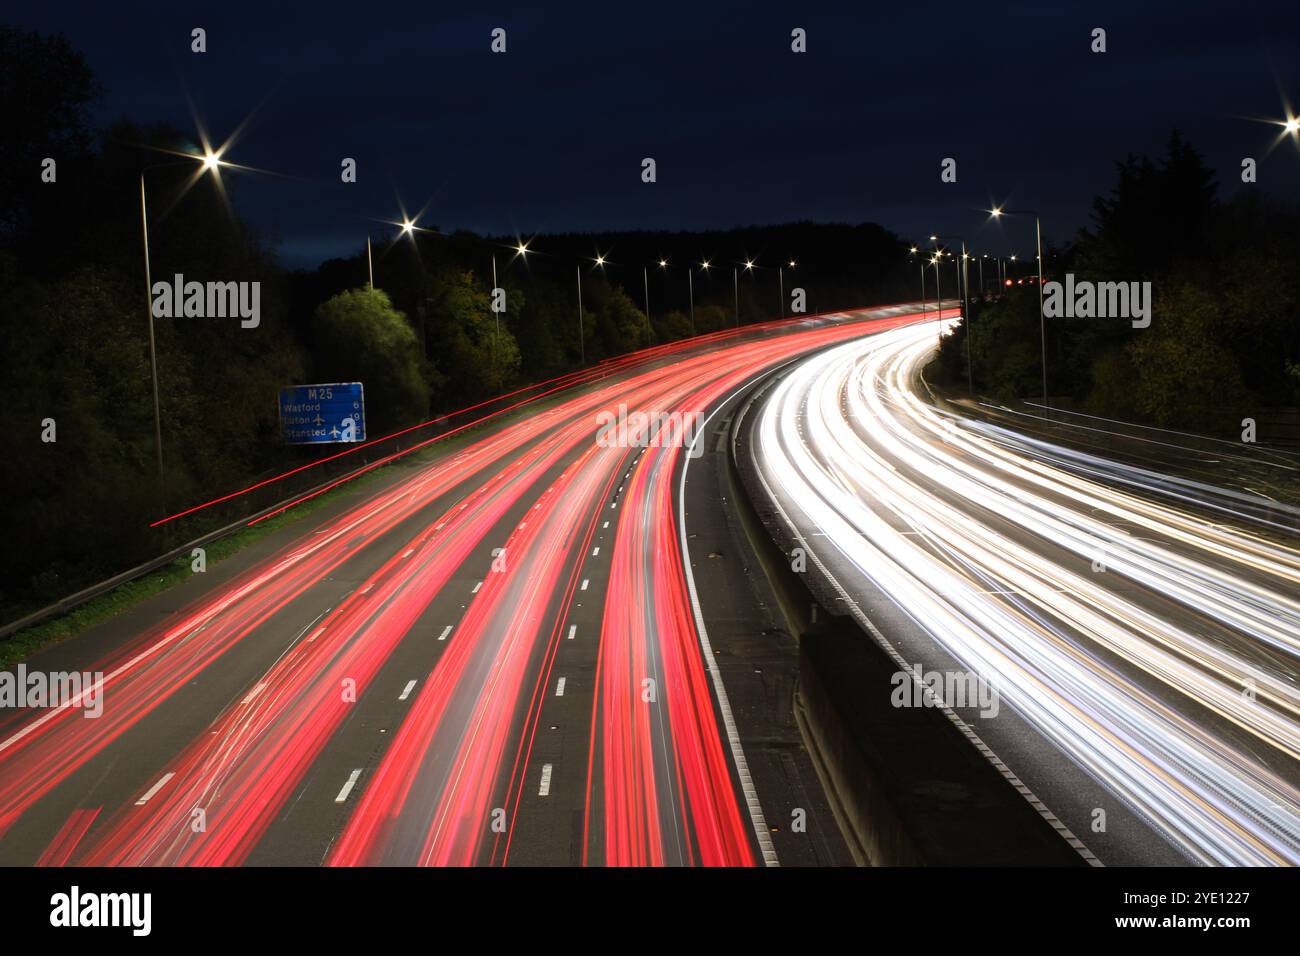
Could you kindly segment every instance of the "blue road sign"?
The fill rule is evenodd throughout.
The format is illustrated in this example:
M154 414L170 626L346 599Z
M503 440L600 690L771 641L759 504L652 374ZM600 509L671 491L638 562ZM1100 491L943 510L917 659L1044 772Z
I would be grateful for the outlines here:
M282 436L286 444L304 444L365 441L364 400L362 382L287 386L280 391L279 405Z

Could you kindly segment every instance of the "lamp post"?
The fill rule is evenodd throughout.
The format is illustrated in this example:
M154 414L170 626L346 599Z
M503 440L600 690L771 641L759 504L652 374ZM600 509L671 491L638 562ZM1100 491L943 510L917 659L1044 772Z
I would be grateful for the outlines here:
M577 286L578 324L580 343L580 366L585 366L585 350L582 299L581 278L581 264L575 266L577 278Z
M495 308L495 301L492 301L494 322L493 368L496 369L498 362L499 339L500 323L500 315ZM492 264L492 278L493 288L492 299L495 300L495 291L498 287L497 266L496 257L494 253L491 258Z
M152 288L146 186L145 174L150 170L169 166L183 165L182 163L170 162L150 165L142 168L139 176L144 265L146 284L146 309L149 331L149 346L155 425L155 442L160 486L164 486L164 469L161 436L161 424L155 329L152 304L153 295ZM204 155L192 157L203 165L201 172L212 172L215 176L222 163L219 151L215 152L210 149L205 149Z
M691 268L689 263L687 267L688 279L688 285L691 289L691 295L692 303L690 320L691 324L692 335L694 335L693 304L693 284L691 281ZM667 274L669 264L668 260L661 258L658 262L658 266ZM671 295L668 299L671 304Z
M733 292L735 308L735 324L738 329L739 326L739 315L738 292L738 268L733 266Z
M990 212L992 218L999 218L1004 215L1018 215L1033 216L1035 223L1038 268L1037 273L1040 322L1040 338L1042 373L1043 405L1049 408L1047 377L1045 338L1045 318L1043 310L1043 269L1040 214L1035 210L1007 210L995 206Z
M961 260L953 260L956 267L956 279L958 283L958 294L961 305L962 320L966 327L965 344L967 371L968 375L968 391L973 394L973 377L970 345L971 341L971 330L969 302L968 262L970 257L963 236L950 236L949 238L958 240L961 244ZM937 236L931 236L931 240L937 242ZM938 274L938 265L936 265L936 282ZM942 249L937 252L942 257Z
M928 312L928 300L926 299L925 284L925 263L921 260L920 265L921 293L921 300L923 307L923 318ZM916 256L919 252L917 245L912 245L909 249L910 256Z
M745 272L753 274L755 268L759 268L757 263L752 259L745 259Z
M690 311L690 318L693 335L695 332L693 297L693 267L688 267L688 280ZM710 266L710 260L703 260L700 264L702 271L706 273Z
M693 268L688 266L687 270L688 276L689 315L693 336L695 333L695 328L693 308Z
M654 342L654 324L650 320L650 268L646 265L642 265L641 270L641 281L645 282L646 296L646 325L650 325L650 341Z
M780 302L779 317L783 319L785 315L784 306L784 294L783 267L778 267L779 296ZM796 260L790 259L787 264L793 271L796 267Z

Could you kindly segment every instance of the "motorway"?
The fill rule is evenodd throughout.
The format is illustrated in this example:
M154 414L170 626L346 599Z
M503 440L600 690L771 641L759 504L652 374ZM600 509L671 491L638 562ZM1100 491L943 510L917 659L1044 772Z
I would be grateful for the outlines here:
M1242 492L1174 478L991 427L926 399L918 372L933 354L941 323L914 324L824 350L787 369L744 409L742 462L770 498L779 542L808 552L810 585L825 605L858 618L904 669L976 675L998 693L997 712L948 699L948 714L1023 794L1095 863L1268 865L1300 863L1300 630L1300 512Z
M764 735L762 706L733 713L722 676L728 657L710 645L707 619L735 595L697 592L691 539L710 537L721 510L697 507L692 530L685 523L687 447L707 436L666 424L664 442L599 441L599 416L620 411L699 415L703 423L756 379L799 355L919 320L903 306L732 329L610 363L564 391L473 433L431 463L397 466L391 477L276 534L109 622L34 656L29 668L103 672L104 713L91 720L73 705L0 717L0 865L502 865L506 864L719 865L843 862L844 854L823 811L814 842L764 818L765 806L818 805L805 758L782 757L783 772L749 771L741 738ZM721 624L744 632L733 607Z

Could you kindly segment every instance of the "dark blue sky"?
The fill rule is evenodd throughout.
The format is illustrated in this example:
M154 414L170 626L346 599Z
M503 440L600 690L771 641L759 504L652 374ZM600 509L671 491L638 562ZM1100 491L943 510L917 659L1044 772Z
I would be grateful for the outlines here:
M309 4L45 3L5 17L26 28L62 32L87 56L106 92L98 119L168 120L191 129L187 90L212 136L220 141L256 110L229 158L288 177L241 176L235 192L238 210L278 243L285 263L301 267L357 249L371 220L396 217L398 195L412 211L428 205L423 224L499 233L628 228L707 228L802 219L879 222L905 236L959 232L985 252L1029 252L1032 236L1024 226L986 225L980 210L991 197L1041 209L1048 235L1064 239L1087 221L1091 197L1112 183L1112 161L1130 151L1157 152L1175 125L1203 151L1227 190L1237 188L1242 156L1260 159L1260 185L1274 194L1300 200L1300 155L1291 141L1264 158L1278 130L1246 117L1280 118L1286 93L1300 107L1300 5L1249 2L945 3L869 5L627 3L472 6L321 2ZM346 155L359 160L359 183L340 183L339 163ZM640 160L649 155L658 161L658 183L640 182ZM509 53L489 53L490 30L507 29ZM190 29L207 29L208 53L189 53ZM1108 53L1089 53L1090 30L1107 29ZM808 53L789 52L793 27L808 30ZM958 183L940 183L940 160L957 159Z

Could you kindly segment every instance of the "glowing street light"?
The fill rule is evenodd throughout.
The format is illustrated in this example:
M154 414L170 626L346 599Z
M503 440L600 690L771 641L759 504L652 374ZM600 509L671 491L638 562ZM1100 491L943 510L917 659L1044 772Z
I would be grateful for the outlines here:
M784 306L784 295L783 268L779 267L778 270L779 294L780 298L780 315L783 319L785 315ZM787 262L787 266L793 270L796 268L796 262L793 258Z
M1035 210L1007 210L999 206L994 206L990 211L991 218L998 219L1005 215L1017 215L1034 216L1037 248L1038 290L1040 321L1040 338L1042 373L1043 401L1044 407L1048 406L1048 395L1045 338L1045 318L1043 312L1043 280L1042 269L1043 265L1041 235L1041 222L1039 213Z
M153 298L150 263L150 252L145 175L149 170L167 166L176 166L176 161L150 165L141 169L139 181L140 185L141 218L146 286L146 307L149 329L149 344L155 423L155 439L160 485L164 484L164 470L161 437L161 425L155 331L152 304ZM219 167L223 164L220 159L220 152L205 147L203 155L188 157L199 161L201 165L199 176L204 172L210 172L215 176L219 176Z
M937 248L937 257L941 261L944 256L952 258L956 269L957 295L963 324L965 328L965 343L968 385L968 389L973 395L973 378L970 348L972 336L969 302L968 263L970 259L964 236L947 235L946 239L960 242L961 255L959 260L954 252ZM936 262L936 287L939 283L939 270ZM942 301L940 296L939 305L941 317ZM937 236L931 236L931 241L937 242Z
M921 283L921 298L923 306L923 315L928 315L928 301L925 290L925 261L919 262ZM918 251L918 247L914 245L910 247L910 254L915 255Z
M693 295L693 276L694 268L688 266L687 272L688 276L689 313L692 330L692 334L695 334ZM700 267L706 274L712 263L706 259L701 261Z

